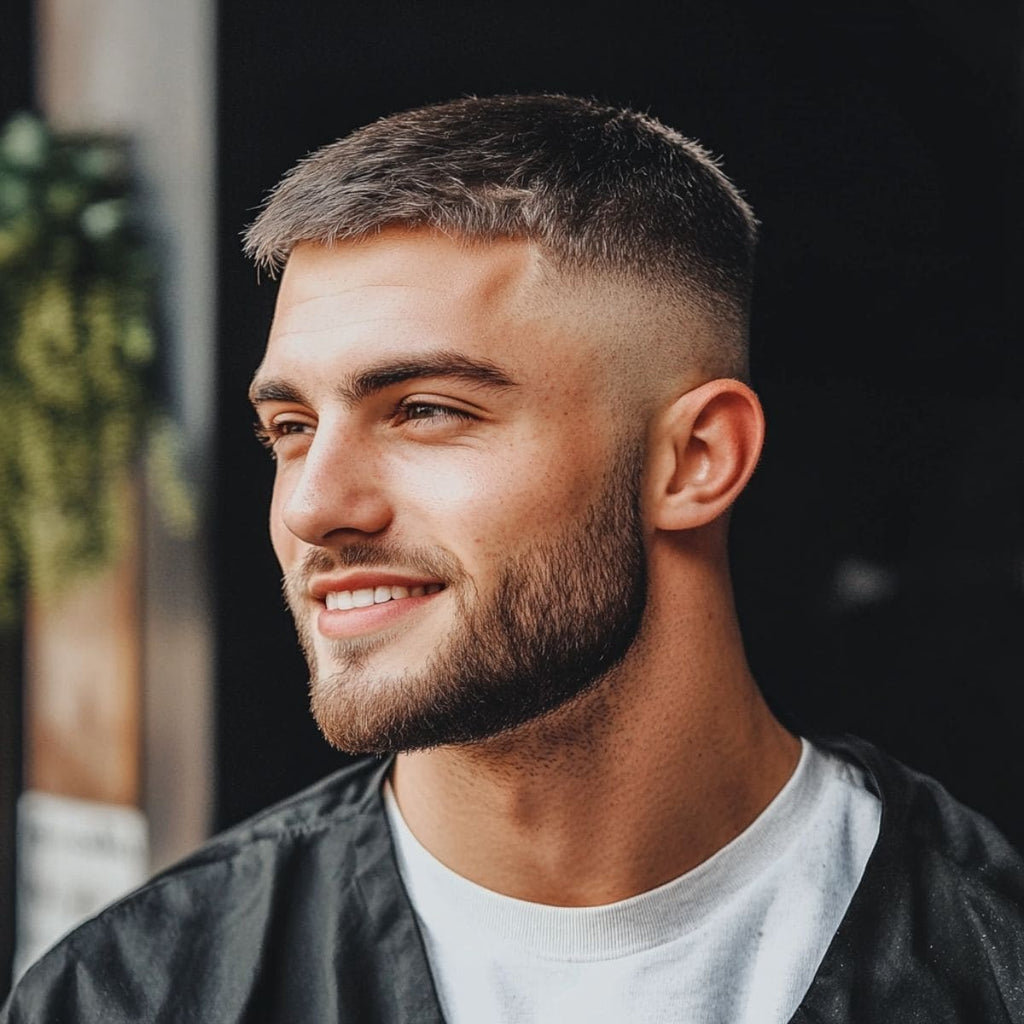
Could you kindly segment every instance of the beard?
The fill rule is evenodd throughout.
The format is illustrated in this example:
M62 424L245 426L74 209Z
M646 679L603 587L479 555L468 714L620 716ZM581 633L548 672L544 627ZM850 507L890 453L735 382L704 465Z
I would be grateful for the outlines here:
M343 752L380 754L483 741L545 716L591 690L621 662L639 635L647 597L646 558L639 507L641 457L633 446L621 450L597 499L556 537L511 556L501 565L493 591L482 599L457 559L443 551L403 548L384 542L312 551L301 569L285 577L285 592L311 674L311 711L326 740ZM331 643L331 673L321 674L308 619L305 582L311 573L345 567L371 567L388 565L418 570L426 577L444 580L457 622L422 666L394 674L374 673L367 667L375 652L396 641L396 632Z

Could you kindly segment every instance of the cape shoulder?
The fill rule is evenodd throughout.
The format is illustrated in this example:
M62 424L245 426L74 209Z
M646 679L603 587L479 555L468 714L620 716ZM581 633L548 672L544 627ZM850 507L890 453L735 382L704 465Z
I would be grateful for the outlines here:
M949 1021L1024 1024L1024 860L992 823L956 800L938 782L908 768L858 738L814 742L858 764L882 802L881 831L857 890L793 1023L873 1020L878 1021Z
M412 1004L433 998L426 967L418 962L419 936L399 890L388 881L394 876L390 839L378 792L388 763L368 759L356 763L221 834L72 931L25 973L0 1016L0 1024L28 1021L83 1021L208 1020L360 1019L360 1006L386 1003L405 987L404 999ZM411 964L407 979L383 981L368 960L391 945ZM388 921L388 934L372 935L376 921Z

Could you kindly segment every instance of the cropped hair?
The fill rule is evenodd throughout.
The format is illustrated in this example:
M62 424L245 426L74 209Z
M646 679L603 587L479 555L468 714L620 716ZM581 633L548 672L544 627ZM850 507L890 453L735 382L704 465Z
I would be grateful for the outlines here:
M245 252L272 274L281 269L295 245L306 240L327 245L368 237L389 226L424 227L471 240L524 239L533 242L562 271L598 271L670 289L745 335L757 225L750 207L704 148L646 114L563 95L509 95L455 100L386 117L308 155L282 179L245 235Z

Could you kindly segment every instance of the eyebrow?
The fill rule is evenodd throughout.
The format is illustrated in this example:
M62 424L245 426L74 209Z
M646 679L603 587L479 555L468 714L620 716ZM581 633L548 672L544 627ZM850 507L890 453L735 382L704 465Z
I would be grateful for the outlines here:
M471 358L461 353L450 351L444 351L429 355L386 360L370 366L339 383L334 391L348 404L353 405L398 383L423 378L443 378L459 381L481 389L501 391L517 387L515 380L499 366L491 361ZM249 399L254 406L273 401L308 404L302 390L285 379L260 380L257 376L249 389Z

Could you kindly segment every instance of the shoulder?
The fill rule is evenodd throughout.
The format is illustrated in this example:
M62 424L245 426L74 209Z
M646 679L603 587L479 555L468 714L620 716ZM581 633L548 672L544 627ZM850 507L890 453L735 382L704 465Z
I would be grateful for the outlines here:
M990 821L960 803L937 781L910 769L860 739L814 741L862 768L866 783L882 800L880 833L851 904L820 969L805 1008L816 1006L828 1020L861 1019L868 1007L877 1008L880 1020L918 1019L912 1015L928 1009L933 1020L975 1020L1024 1022L1024 860ZM909 1017L900 1018L898 1007L905 1007Z
M372 759L361 759L208 840L192 854L154 876L149 882L102 912L99 917L122 914L129 915L134 904L172 901L178 893L188 896L192 910L217 912L217 896L224 895L224 886L281 886L302 873L309 857L320 858L319 847L329 845L331 856L341 869L350 863L354 844L364 832L386 828L378 792L388 764ZM195 894L209 888L211 902L194 901Z
M910 855L934 862L936 868L961 879L965 885L991 890L994 899L1003 895L1009 904L1024 907L1024 862L1018 852L988 819L959 802L935 779L913 770L866 741L851 737L816 742L826 749L858 765L864 773L866 783L882 800L882 820L877 855L899 851L902 857Z
M154 877L151 884L178 873L237 854L254 846L266 843L285 846L338 829L366 813L375 814L379 809L378 793L390 762L371 758L362 758L213 837L191 855Z
M370 853L388 847L387 829L377 793L386 765L370 760L357 762L210 840L204 846L75 929L31 967L21 979L0 1019L4 1022L57 1019L110 1021L155 1019L159 1007L177 1003L206 1008L195 1019L226 1020L243 1019L236 1010L248 1000L248 988L262 972L269 939L295 928L295 954L302 955L303 931L336 917L340 923L359 898L352 890L357 878L355 847L362 845Z

